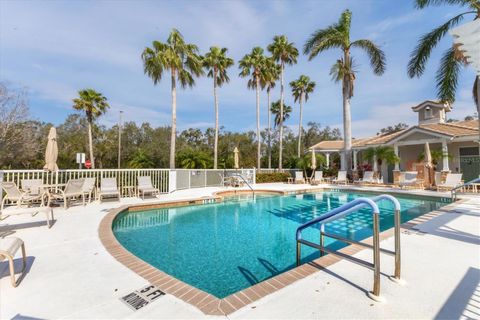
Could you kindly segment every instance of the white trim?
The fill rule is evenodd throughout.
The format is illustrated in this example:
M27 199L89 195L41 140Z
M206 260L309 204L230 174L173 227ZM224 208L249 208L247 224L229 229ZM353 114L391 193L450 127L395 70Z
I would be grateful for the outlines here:
M427 134L440 139L449 138L453 138L454 136L446 134L443 134L435 132L425 129L417 127L411 127L413 128L406 131L406 132L401 134L385 144L390 144L399 143L400 146L400 144L399 140L403 139L409 136L414 133L422 133ZM433 139L423 139L426 140L430 140L426 142L428 142ZM424 141L422 140L416 140L419 141Z

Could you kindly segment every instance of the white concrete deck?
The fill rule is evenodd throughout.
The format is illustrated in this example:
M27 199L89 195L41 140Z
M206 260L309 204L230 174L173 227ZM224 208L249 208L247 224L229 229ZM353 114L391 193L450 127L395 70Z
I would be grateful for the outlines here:
M407 284L401 287L382 276L381 290L386 302L376 303L366 297L365 290L370 289L372 284L372 272L343 260L325 270L298 281L228 316L232 319L261 318L320 318L480 318L480 269L480 197L472 197L454 209L418 226L418 231L410 231L402 236L402 275ZM168 294L140 310L135 312L119 301L120 297L147 284L145 280L122 265L107 253L98 238L97 228L107 209L129 203L142 203L141 199L122 199L121 203L115 202L72 207L66 211L58 207L54 210L56 222L52 229L47 229L43 214L32 217L27 215L10 217L0 223L0 237L10 234L22 238L26 243L28 259L28 272L18 288L10 287L7 263L0 262L0 319L108 318L206 318L198 309ZM161 197L162 201L207 196L223 188L204 188L180 191ZM268 184L255 186L260 189L290 190L312 188L307 185ZM382 271L388 275L393 269L393 259L386 257L382 259ZM382 242L383 247L393 247L393 238ZM362 251L355 256L368 257L369 251ZM20 271L20 259L16 259L17 266Z

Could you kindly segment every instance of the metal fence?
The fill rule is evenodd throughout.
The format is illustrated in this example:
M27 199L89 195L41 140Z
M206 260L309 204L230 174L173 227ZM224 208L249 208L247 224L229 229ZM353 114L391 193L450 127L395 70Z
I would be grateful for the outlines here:
M41 170L0 170L0 182L15 182L19 188L22 184L22 180L31 179L41 179L45 185L57 185L67 183L69 179L90 178L96 178L96 187L100 187L101 178L116 178L118 187L121 192L122 196L129 196L136 195L138 181L137 180L139 176L150 176L152 180L152 184L159 189L161 193L168 193L177 190L204 187L223 186L225 178L234 174L242 174L250 184L255 183L255 169L241 169L237 170L231 169L172 169L79 169L74 169L70 170L61 170L52 172ZM2 192L0 198L4 197Z

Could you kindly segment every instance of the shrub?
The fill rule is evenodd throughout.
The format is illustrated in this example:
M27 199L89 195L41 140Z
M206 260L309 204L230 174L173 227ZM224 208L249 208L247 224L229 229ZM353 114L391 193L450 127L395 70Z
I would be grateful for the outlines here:
M256 183L261 183L280 182L287 182L288 178L292 176L288 173L283 173L277 172L275 173L257 173L256 176Z

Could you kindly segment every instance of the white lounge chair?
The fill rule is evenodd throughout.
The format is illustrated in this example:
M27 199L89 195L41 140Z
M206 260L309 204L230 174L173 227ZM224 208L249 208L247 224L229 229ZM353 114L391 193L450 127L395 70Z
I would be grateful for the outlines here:
M416 172L418 171L408 171L406 172L402 172L400 173L399 184L400 188L407 188L409 187L423 189L423 181L425 180L417 178L418 173Z
M0 238L0 261L6 259L8 260L10 276L11 278L11 283L13 287L17 287L19 283L18 280L22 279L26 268L26 254L24 242L20 238L14 237L8 237L4 238ZM15 281L15 276L14 259L16 252L21 248L22 254L22 265L21 276Z
M324 182L323 173L323 171L316 171L315 170L313 179L311 180L311 184L318 184Z
M117 186L117 182L116 178L102 178L101 183L100 190L98 194L99 200L101 202L103 197L117 197L120 202L120 193Z
M439 191L446 190L450 190L462 184L462 174L460 173L448 173L446 177L446 179L444 183L437 184L437 190Z
M435 172L434 178L435 180L435 186L437 186L442 183L442 173L440 172Z
M347 172L345 171L338 171L337 178L333 179L332 182L333 183L339 184L341 183L346 184L348 183L347 176Z
M21 182L21 187L24 192L28 192L31 195L37 195L41 194L46 191L45 190L42 186L43 184L43 180L41 179L22 179Z
M303 176L303 172L301 171L295 171L295 178L294 183L305 183L305 180Z
M0 221L5 219L10 216L23 215L29 215L34 216L39 213L44 213L46 216L47 224L48 228L51 228L54 219L53 214L53 209L48 206L32 207L28 208L15 206L12 206L7 208L0 211Z
M84 181L83 188L84 196L87 197L88 197L88 202L90 203L92 198L92 194L94 197L94 192L95 188L96 178L85 178Z
M367 183L372 184L377 182L376 178L375 180L374 177L374 172L372 171L365 171L363 175L363 178L356 180L353 182L356 183L362 184Z
M143 200L145 196L145 194L151 194L152 196L159 195L160 193L159 189L155 188L152 184L150 176L139 176L138 179L138 191L141 195Z
M68 208L69 201L73 199L82 198L82 204L85 205L85 195L83 189L85 179L72 179L68 181L66 185L64 190L59 189L56 191L50 194L50 199L52 200L56 199L63 200L64 205L64 209Z
M35 194L30 194L29 191L20 191L17 186L14 182L2 182L1 185L2 189L4 190L6 194L3 199L1 203L0 210L3 210L8 200L17 206L20 207L27 205L30 205L35 202L39 201L41 205L43 205L44 193L40 194L39 193Z

